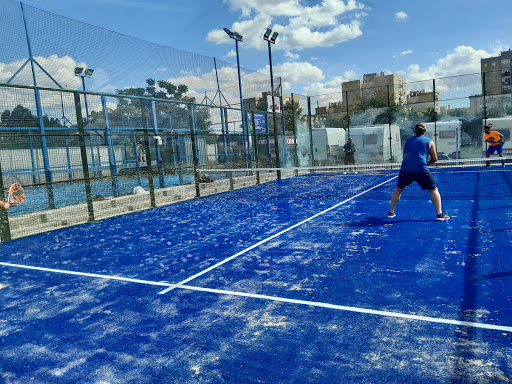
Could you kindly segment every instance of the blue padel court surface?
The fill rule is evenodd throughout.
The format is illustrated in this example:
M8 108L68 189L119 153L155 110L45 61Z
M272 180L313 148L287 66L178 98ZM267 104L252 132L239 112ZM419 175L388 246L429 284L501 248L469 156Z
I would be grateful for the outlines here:
M435 172L445 212L452 217L448 222L438 222L428 193L415 187L407 188L392 220L387 218L390 196L396 184L396 173L300 176L13 241L0 245L0 383L93 383L97 384L204 383L507 383L512 381L512 187L509 169Z

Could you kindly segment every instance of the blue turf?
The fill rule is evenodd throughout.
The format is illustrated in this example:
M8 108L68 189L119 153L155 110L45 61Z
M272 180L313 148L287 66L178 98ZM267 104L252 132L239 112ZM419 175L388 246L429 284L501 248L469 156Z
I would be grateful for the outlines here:
M512 375L511 333L366 314L258 299L178 289L159 296L160 287L0 266L2 321L0 325L0 365L5 382L72 383L409 383L439 383L502 382ZM508 326L512 326L511 285L512 198L490 199L477 193L465 199L447 198L443 206L452 219L447 222L436 222L434 209L426 193L399 202L394 220L385 218L389 205L389 195L354 199L190 281L189 285L370 309ZM265 198L277 183L281 192L294 181L282 181L195 200L1 244L1 261L50 268L177 283L278 232L342 201L334 192L300 197L285 193L279 198ZM360 182L355 188L362 191L366 186Z

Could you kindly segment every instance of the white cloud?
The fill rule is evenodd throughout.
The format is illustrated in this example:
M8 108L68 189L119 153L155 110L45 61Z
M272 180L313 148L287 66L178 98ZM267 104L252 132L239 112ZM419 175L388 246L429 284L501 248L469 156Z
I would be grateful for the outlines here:
M254 48L264 50L267 44L262 38L264 31L261 26L269 26L275 31L280 33L275 49L284 49L288 50L332 46L356 38L362 34L360 19L367 15L361 10L367 9L364 5L354 0L324 0L320 3L313 6L302 6L303 0L260 0L256 2L252 0L223 0L230 4L231 10L240 12L242 20L234 23L231 28L244 36L244 47ZM211 30L207 36L207 40L219 44L231 42L228 36L221 30ZM338 19L343 16L343 23Z
M282 78L286 82L283 82L283 89L285 90L290 88L292 84L307 84L323 80L325 77L321 69L307 62L301 62L299 63L285 63L273 66L273 70L274 76ZM269 65L259 72L269 73Z
M355 71L346 71L344 75L346 81L349 81L357 79L357 75Z
M405 75L408 81L407 86L408 90L432 89L432 79L436 79L436 92L442 93L445 99L456 97L460 95L475 94L481 92L481 58L496 56L500 52L490 53L484 50L477 50L469 46L458 46L452 52L441 58L434 64L423 70L419 64L410 64Z
M72 58L68 56L64 56L60 57L56 55L52 55L48 57L34 57L35 61L41 65L47 72L52 74L52 76L59 84L65 88L72 89L81 88L81 82L79 78L74 75L74 68L79 67L88 68L87 64L82 62L78 63ZM19 61L6 64L0 62L0 80L6 82L10 78L19 70L26 60ZM26 65L20 73L16 77L13 83L23 85L33 85L30 65ZM38 71L37 82L38 86L55 88L59 87L49 77L40 71ZM94 77L98 74L95 70Z
M318 82L313 83L303 88L304 94L309 95L323 95L335 93L339 93L341 95L342 90L341 83L347 80L340 76L336 76L326 83Z
M412 64L408 67L407 76L410 81L429 79L451 76L476 73L480 73L480 62L481 58L494 55L483 50L477 50L469 46L459 46L454 49L454 51L439 59L437 63L432 65L426 69L422 70L418 64Z
M289 51L287 51L284 55L284 56L289 58L293 60L297 60L300 56L297 54L295 54Z
M408 17L407 13L403 12L404 11L400 11L395 14L395 19L402 22L402 21L406 21L408 18Z
M411 50L405 50L401 52L400 53L393 56L393 58L396 58L400 56L405 56L413 53L413 51Z
M227 57L236 57L236 54L235 50L231 50L224 56Z
M323 47L329 47L350 40L354 39L362 34L359 21L355 20L348 25L344 23L329 31L325 32L314 31L305 26L293 30L288 33L287 38L286 45L288 49L297 49Z

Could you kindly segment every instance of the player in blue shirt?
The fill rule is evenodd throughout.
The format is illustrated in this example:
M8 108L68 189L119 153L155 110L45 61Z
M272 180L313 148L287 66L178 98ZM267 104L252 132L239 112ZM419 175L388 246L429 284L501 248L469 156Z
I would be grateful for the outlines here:
M406 140L404 147L404 154L402 164L398 178L397 186L391 197L391 205L387 217L392 218L396 216L395 212L395 208L405 187L411 185L415 180L423 190L428 190L437 213L437 220L442 221L447 220L451 218L442 212L441 197L436 186L434 179L427 166L429 154L430 156L430 163L434 163L438 160L435 146L432 140L424 136L426 128L422 122L415 125L415 132L416 136L411 137Z

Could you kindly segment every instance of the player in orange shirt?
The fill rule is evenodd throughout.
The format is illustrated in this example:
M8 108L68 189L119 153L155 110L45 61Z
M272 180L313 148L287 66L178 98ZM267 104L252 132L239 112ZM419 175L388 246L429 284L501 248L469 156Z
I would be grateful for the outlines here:
M485 135L484 136L484 141L490 144L486 152L486 156L488 159L492 153L497 152L500 157L503 157L503 142L504 136L500 132L496 131L491 131L489 125L485 125L484 128ZM489 161L487 161L486 166L489 167L490 165ZM506 165L502 159L502 166Z

